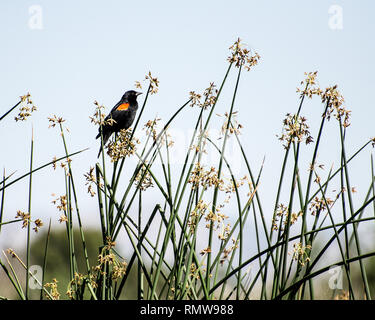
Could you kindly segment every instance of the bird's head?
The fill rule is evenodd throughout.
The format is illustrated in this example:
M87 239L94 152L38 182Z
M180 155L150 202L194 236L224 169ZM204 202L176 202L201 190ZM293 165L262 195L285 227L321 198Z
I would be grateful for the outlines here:
M135 102L136 102L137 97L141 94L142 94L142 92L138 92L133 90L132 90L125 92L125 93L122 98L122 101Z

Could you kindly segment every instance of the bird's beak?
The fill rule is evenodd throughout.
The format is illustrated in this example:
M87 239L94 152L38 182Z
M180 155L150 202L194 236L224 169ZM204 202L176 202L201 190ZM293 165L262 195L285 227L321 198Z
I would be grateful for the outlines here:
M138 96L142 94L142 92L136 92L136 96Z

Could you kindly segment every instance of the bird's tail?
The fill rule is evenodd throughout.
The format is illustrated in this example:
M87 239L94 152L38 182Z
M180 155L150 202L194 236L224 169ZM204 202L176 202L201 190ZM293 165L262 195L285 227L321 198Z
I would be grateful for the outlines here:
M110 137L112 133L113 132L103 132L103 144L101 145L100 146L99 152L97 157L98 159L102 151L102 145L104 146L106 144ZM101 137L101 134L100 131L96 138L97 139Z

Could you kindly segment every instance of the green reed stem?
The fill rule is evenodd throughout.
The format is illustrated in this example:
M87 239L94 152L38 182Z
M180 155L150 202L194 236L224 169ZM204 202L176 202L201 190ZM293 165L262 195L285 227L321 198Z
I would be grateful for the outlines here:
M8 269L3 263L0 258L0 264L5 274L12 284L16 291L18 295L21 300L25 300L26 298L23 292L22 287L19 281L13 268L6 256L6 258L8 261L9 266L11 270L11 274Z
M231 105L230 110L227 121L226 129L225 130L223 143L222 147L217 175L219 180L221 178L223 161L223 157L225 152L226 145L228 137L228 132L233 112L233 109L240 79L242 67L242 63L239 68ZM207 268L208 272L206 276L206 286L209 291L211 284L210 278L211 262L211 252L208 252L207 257ZM214 212L216 211L216 207L218 195L218 190L219 192L218 186L215 186L213 198L212 203L212 211ZM241 216L239 217L240 223L240 245L239 264L241 264L242 256L242 229L243 229ZM212 249L213 231L213 223L210 224L209 234L208 247ZM239 291L237 291L237 299L239 294ZM239 272L239 278L242 276Z
M43 289L45 276L47 264L48 248L50 236L51 226L51 219L50 217L48 229L46 237L46 241L45 245L43 263L42 271L42 275L41 284L42 286L40 294L40 300L43 300Z
M1 230L3 223L4 225L3 220L4 207L5 197L5 190L2 190L1 194L1 198L0 213L0 232L1 234ZM5 183L5 167L3 171L3 176L2 185L6 184Z
M69 156L64 156L51 161L27 173L12 181L0 188L0 191L2 191L10 186L26 177L30 176L29 175L34 173L42 169L59 161L67 158L78 154L84 151L88 150L88 148L86 148L68 155Z
M28 300L29 296L29 278L30 256L30 243L31 221L31 210L32 188L32 174L30 174L29 179L29 193L28 208L29 218L27 226L27 234L26 255L26 291L25 289L26 300ZM34 143L34 139L33 128L32 130L31 142L30 161L30 172L34 171L33 170L33 165Z
M66 142L64 133L63 128L61 123L59 123L60 127L60 130L63 143L65 152L68 160L68 164L69 180L71 184L74 198L74 201L76 212L80 235L83 248L84 257L85 257L86 270L89 275L91 271L90 268L89 261L87 249L85 238L82 226L82 224L80 212L78 204L78 199L75 186L72 168L71 169L71 164L68 157L69 154Z
M344 169L346 185L350 211L352 216L354 211L352 196L352 191L349 179L348 167L346 161L345 142L344 144L345 136L345 128L343 131L343 126L341 122L341 118L340 117L339 122L340 134L341 138L342 156L342 160L344 164ZM366 273L365 267L362 260L359 260L361 274L365 291L366 297L369 300L371 300L371 296ZM356 247L358 255L361 256L361 248L357 230L357 225L353 223L353 230Z
M20 101L6 112L0 117L0 121L2 120L9 114L19 105L21 104L22 100L20 100Z

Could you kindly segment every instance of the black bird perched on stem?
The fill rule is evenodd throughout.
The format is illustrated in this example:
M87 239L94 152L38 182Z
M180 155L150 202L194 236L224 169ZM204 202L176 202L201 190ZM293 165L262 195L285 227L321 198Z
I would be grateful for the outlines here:
M101 138L101 133L103 136L103 147L114 132L118 132L122 129L128 129L132 124L135 118L136 113L138 108L137 97L143 93L130 90L125 93L117 104L113 108L110 113L106 116L105 120L105 124L99 127L99 132L95 139ZM106 122L110 119L114 119L112 124ZM100 146L98 157L99 157L102 150L102 146Z

